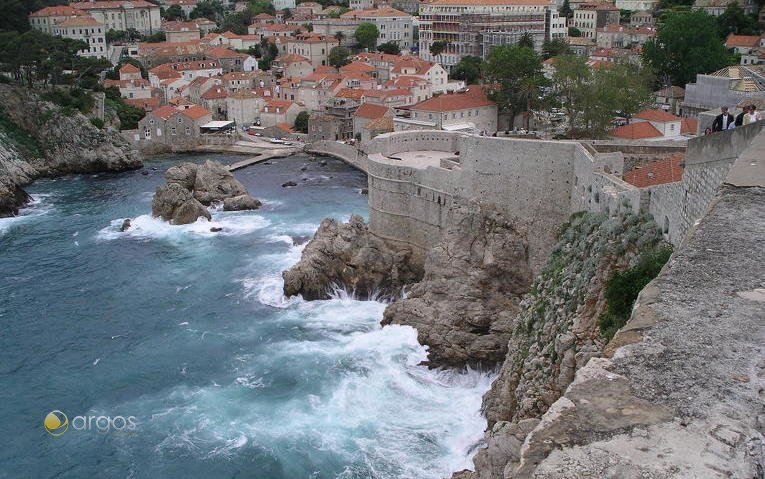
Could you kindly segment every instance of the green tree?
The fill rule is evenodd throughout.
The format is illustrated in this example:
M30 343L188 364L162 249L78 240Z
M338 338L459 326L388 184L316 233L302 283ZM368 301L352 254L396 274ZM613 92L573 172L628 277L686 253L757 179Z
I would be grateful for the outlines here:
M342 31L336 31L334 37L338 42L342 43L346 36Z
M554 39L545 41L542 46L542 57L544 60L562 55L568 54L572 53L568 44L564 39L560 38L556 38Z
M644 45L643 60L649 66L660 76L668 76L674 85L683 85L693 80L696 74L713 72L731 63L731 57L719 37L715 18L700 9L687 12L670 13L664 22L659 25L657 35Z
M354 35L360 46L369 50L373 50L379 36L379 30L373 23L363 22L356 28Z
M530 32L526 31L520 37L517 44L519 46L534 49L534 37Z
M754 35L759 34L756 15L747 15L736 0L727 6L725 10L717 19L719 33L722 38L727 38L728 34Z
M564 17L569 18L573 17L573 11L571 8L569 0L564 0L564 1L559 11L559 15Z
M341 6L330 13L329 17L332 18L340 18L341 15L351 10L347 7Z
M442 40L438 40L433 42L430 47L429 51L434 58L438 58L439 55L444 52L447 46L448 46L448 42Z
M596 138L604 136L611 127L614 116L629 116L646 107L651 101L651 87L652 78L648 69L632 63L617 63L604 67L592 69L588 66L585 58L573 55L564 55L556 58L556 70L553 76L553 90L567 114L570 137Z
M217 22L223 18L224 12L223 6L220 2L212 0L203 0L198 2L196 7L190 13L188 17L192 19L204 17Z
M3 0L0 4L2 7L2 15L0 15L0 32L9 31L15 31L21 33L29 29L28 18L29 13L33 12L48 6L63 5L69 3L65 0Z
M394 41L389 41L378 45L377 50L383 53L397 55L401 53L401 50L398 44Z
M576 27L569 27L568 30L568 35L572 37L580 37L582 36L582 32Z
M298 113L295 119L294 125L294 129L299 132L306 133L308 132L308 125L309 115L307 111L302 111Z
M186 15L180 6L176 4L171 6L166 9L164 9L161 11L163 19L170 21L181 21L186 20Z
M159 43L164 42L166 41L166 37L165 32L160 31L143 37L143 41L151 43Z
M329 53L328 58L328 64L336 68L339 68L351 62L349 58L350 53L348 49L344 47L337 46L332 48Z
M255 15L262 13L266 13L274 16L276 12L275 8L271 2L266 0L255 0L250 2L249 6L249 10Z
M481 78L484 66L484 62L480 57L467 55L461 58L459 62L453 66L449 75L452 79L465 81L468 85L478 83Z
M539 92L548 82L542 73L542 66L540 57L533 49L516 45L503 45L493 48L488 57L485 69L485 77L490 84L497 85L491 92L491 98L496 101L499 109L510 114L511 121L514 121L516 115L524 111L528 111L539 102Z

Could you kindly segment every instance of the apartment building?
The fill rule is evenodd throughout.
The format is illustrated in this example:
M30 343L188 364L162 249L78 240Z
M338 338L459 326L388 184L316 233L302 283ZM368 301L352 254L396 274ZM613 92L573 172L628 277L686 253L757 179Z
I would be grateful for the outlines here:
M81 41L87 44L87 48L79 51L78 55L86 57L103 58L107 58L107 50L104 25L88 14L83 16L74 16L59 21L53 28L52 34L63 37Z
M301 56L308 59L311 64L314 68L323 65L327 65L328 55L332 48L339 46L339 42L335 37L331 36L314 33L300 33L287 41L287 53Z
M65 5L63 6L50 6L36 11L29 14L28 20L31 28L51 35L55 35L54 29L58 23L71 17L88 15L84 11Z
M535 46L540 47L545 39L565 35L565 22L558 16L555 2L548 0L435 0L430 3L424 3L420 6L419 55L423 59L440 63L448 69L457 63L464 56L470 55L486 58L494 46L517 42L521 35L527 32L534 36ZM444 51L436 57L430 53L430 49L434 42L447 42Z
M341 18L355 19L361 22L368 22L376 25L379 31L379 36L377 41L377 45L389 42L395 42L403 50L409 50L414 46L413 37L413 17L408 13L386 6L378 8L358 10L353 10L342 15Z
M160 7L145 0L116 0L98 1L93 0L82 2L74 2L69 5L77 9L85 11L104 25L107 30L113 30L126 31L132 28L143 34L151 34L161 30L161 24Z
M612 4L583 4L573 10L573 18L570 26L574 27L580 30L583 38L596 39L597 35L597 30L604 27L609 24L619 24L620 20L620 13L618 8Z

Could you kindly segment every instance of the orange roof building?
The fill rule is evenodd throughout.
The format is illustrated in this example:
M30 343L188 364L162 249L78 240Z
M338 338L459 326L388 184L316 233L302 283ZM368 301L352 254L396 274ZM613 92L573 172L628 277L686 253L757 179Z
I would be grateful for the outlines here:
M624 181L638 187L648 187L668 183L677 182L682 180L684 154L675 154L663 159L651 162L645 165L639 166L624 174Z

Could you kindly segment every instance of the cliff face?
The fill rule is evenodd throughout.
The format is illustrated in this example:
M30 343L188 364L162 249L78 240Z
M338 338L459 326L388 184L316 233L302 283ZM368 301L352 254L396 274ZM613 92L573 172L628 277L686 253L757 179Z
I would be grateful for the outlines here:
M532 276L528 258L528 245L524 233L519 231L500 214L488 207L474 205L458 209L455 215L461 218L428 253L424 266L423 280L408 287L406 297L391 304L385 311L383 324L400 324L409 325L417 329L419 343L429 346L428 358L431 365L463 366L467 364L487 366L501 362L507 354L507 346L517 314L521 296L528 290Z
M561 230L558 243L541 274L537 277L522 302L511 333L507 355L498 378L484 398L484 411L490 427L486 435L487 447L478 452L475 458L476 472L464 471L454 477L477 479L482 478L509 477L520 459L521 447L526 437L539 423L540 418L573 381L575 373L593 357L600 356L607 341L600 333L598 318L606 311L605 286L614 271L625 270L635 261L639 252L655 246L662 239L657 226L647 218L630 215L619 218L608 218L603 215L586 213L575 215Z
M303 251L300 262L282 274L284 281L284 295L289 296L300 294L307 300L326 299L331 294L333 287L344 287L363 297L376 294L388 297L395 297L400 295L402 287L418 280L423 275L418 267L412 264L410 250L403 248L392 248L383 241L370 233L368 227L360 216L354 214L345 225L332 218L324 219L313 238Z
M142 167L140 156L118 132L101 130L91 124L87 118L79 113L68 116L63 114L60 109L26 89L0 84L0 108L4 117L12 123L15 132L21 131L36 144L34 152L21 147L10 132L0 132L0 203L0 215L16 214L16 209L23 204L26 195L19 193L19 188L37 177L134 169Z

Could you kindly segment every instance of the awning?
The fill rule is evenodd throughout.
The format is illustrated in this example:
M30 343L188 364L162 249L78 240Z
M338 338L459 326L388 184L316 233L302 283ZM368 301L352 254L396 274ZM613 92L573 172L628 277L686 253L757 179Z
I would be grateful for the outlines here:
M225 129L233 128L235 125L235 121L211 121L199 127L203 130L215 131Z

